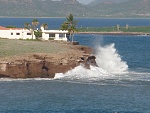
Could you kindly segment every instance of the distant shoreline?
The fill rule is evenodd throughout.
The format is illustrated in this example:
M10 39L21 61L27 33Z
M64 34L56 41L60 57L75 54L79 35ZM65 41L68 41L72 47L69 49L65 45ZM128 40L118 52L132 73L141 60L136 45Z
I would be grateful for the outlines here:
M0 18L67 18L65 17L13 17L15 16L10 17L4 16L0 16Z
M144 35L145 36L150 35L150 33L138 32L79 32L76 34L96 34L109 35Z
M121 18L117 17L119 18L111 17L112 18L104 17L74 17L77 18L85 18L89 19L93 18L102 19L150 19L150 18L146 17L142 18L144 17L130 17L124 18L126 17ZM23 17L15 16L17 17L13 16L0 16L0 18L67 18L65 16L63 17Z

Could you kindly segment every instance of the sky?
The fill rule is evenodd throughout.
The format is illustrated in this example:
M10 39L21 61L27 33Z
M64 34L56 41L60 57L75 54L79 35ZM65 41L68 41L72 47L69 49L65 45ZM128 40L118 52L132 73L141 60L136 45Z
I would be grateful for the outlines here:
M98 0L102 2L107 1L113 1L111 2L119 3L125 1L129 1L127 0ZM76 0L79 2L85 4L87 4L95 0Z
M87 4L93 1L94 0L76 0L79 2L85 4Z

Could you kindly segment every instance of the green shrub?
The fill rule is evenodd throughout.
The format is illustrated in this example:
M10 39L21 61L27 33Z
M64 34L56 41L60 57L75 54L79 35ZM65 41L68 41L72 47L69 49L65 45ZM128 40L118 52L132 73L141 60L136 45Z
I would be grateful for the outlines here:
M5 28L17 28L14 26L8 26Z
M42 32L40 31L34 31L34 34L36 38L38 38L42 37Z

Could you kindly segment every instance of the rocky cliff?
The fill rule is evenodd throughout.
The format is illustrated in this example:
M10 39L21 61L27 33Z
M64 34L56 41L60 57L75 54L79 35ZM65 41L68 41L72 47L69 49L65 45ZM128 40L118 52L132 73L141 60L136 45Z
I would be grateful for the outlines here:
M83 46L77 45L65 45L70 49L69 52L70 53L60 53L62 54L57 53L53 54L39 53L33 53L26 55L9 57L7 58L1 58L0 61L0 78L33 78L37 77L52 78L55 76L55 73L64 73L72 69L77 66L81 63L85 64L86 67L89 67L89 59L92 59L91 64L95 65L95 57L91 57L89 58L93 52L93 51L91 48Z

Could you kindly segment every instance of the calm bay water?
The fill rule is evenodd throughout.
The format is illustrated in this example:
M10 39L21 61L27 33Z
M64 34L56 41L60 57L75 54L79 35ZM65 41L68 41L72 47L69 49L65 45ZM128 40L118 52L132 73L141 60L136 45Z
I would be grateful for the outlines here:
M150 19L108 19L92 18L75 18L75 20L78 20L78 27L101 27L112 26L116 26L118 24L121 26L125 26L127 24L130 26L150 26ZM0 18L0 26L9 26L24 27L24 23L28 22L31 23L34 18ZM40 24L39 23L39 28L41 24L46 23L48 24L50 30L51 29L59 29L61 25L65 20L66 22L66 18L37 18Z
M99 68L91 67L91 70L84 69L82 66L79 66L65 74L57 74L55 79L43 79L39 78L35 79L14 79L16 80L8 79L0 79L0 113L150 113L150 49L150 36L110 35L99 35L87 34L83 35L79 34L75 36L75 40L79 41L79 44L89 46L95 49L95 54ZM78 26L94 27L101 26L110 26L118 24L123 25L127 24L132 25L144 26L150 24L148 19L110 19L106 20L102 19L81 19ZM24 22L33 21L30 18L26 19L17 19L13 18L13 20L9 19L1 19L0 24L1 26L13 25L21 28ZM59 26L65 19L49 19L41 18L40 21L49 24L50 28L58 28Z

